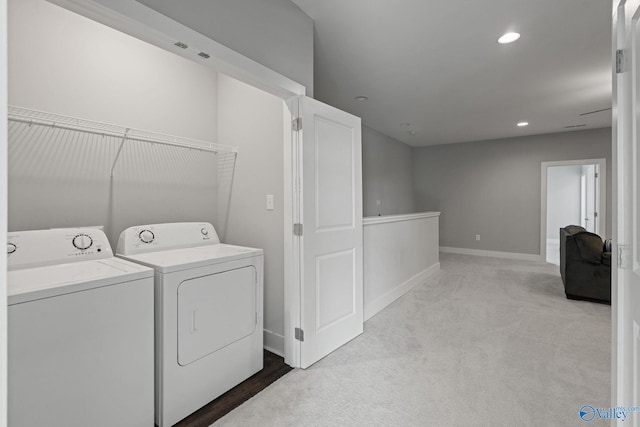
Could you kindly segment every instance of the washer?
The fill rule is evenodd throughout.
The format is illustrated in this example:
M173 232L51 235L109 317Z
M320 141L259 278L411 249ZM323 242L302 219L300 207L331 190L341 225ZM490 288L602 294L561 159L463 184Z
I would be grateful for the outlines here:
M153 427L154 397L153 348L153 270L115 257L104 233L98 229L54 229L8 233L8 409L9 425L13 427L52 426L59 427L114 426Z
M155 269L156 347L156 424L161 427L173 425L263 368L263 250L259 249L221 244L213 226L208 223L171 223L131 227L121 233L117 249L117 256Z

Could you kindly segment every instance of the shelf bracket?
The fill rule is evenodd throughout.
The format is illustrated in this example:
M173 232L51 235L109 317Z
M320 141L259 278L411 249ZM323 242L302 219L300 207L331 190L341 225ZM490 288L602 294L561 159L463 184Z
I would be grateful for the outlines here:
M115 168L121 154L121 152L125 143L127 139L128 134L131 128L127 128L123 136L116 155L113 162L110 173L110 177L113 178Z

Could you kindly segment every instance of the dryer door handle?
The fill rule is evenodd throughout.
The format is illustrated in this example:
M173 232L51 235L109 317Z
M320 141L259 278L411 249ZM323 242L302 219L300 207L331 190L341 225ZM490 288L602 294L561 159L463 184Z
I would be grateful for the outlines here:
M196 332L197 331L196 318L196 310L194 310L192 311L191 320L191 324L190 333L192 334Z

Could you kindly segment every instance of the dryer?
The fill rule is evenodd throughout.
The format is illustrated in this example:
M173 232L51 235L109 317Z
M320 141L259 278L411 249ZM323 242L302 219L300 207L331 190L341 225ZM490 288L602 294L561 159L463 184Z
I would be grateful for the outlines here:
M119 257L153 268L155 272L155 326L156 424L161 427L171 426L263 368L263 250L259 249L221 244L213 226L208 223L170 223L131 227L121 233L116 252Z
M115 257L104 233L97 229L56 229L8 233L8 420L11 427L49 426L56 427L116 426L149 427L153 425L154 397L153 346L153 270Z

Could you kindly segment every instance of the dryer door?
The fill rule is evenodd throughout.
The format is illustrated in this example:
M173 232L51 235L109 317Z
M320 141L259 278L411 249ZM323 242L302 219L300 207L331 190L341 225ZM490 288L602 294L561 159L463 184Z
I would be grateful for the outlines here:
M257 293L256 271L253 265L183 281L178 288L178 364L185 366L243 338L252 334L255 330L257 322L256 291Z

